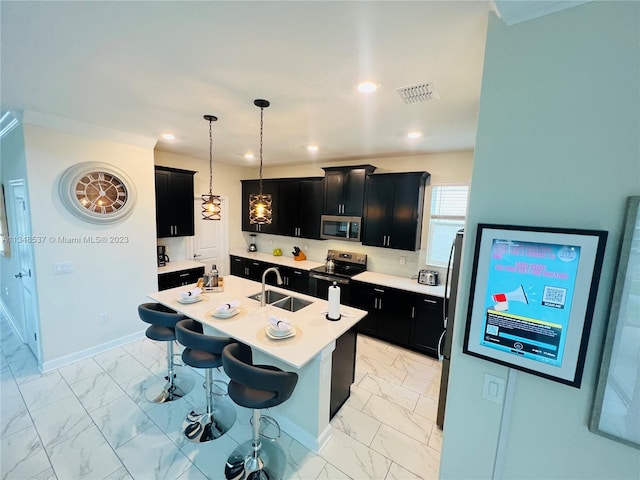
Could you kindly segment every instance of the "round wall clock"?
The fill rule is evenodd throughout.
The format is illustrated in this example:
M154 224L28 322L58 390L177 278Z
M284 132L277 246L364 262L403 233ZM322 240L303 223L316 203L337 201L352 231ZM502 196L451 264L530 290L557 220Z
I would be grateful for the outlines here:
M135 203L136 195L134 184L125 173L113 166L105 163L95 162L83 162L72 166L65 170L60 178L59 189L60 198L64 206L73 214L83 220L98 224L106 224L115 223L124 219L132 212Z

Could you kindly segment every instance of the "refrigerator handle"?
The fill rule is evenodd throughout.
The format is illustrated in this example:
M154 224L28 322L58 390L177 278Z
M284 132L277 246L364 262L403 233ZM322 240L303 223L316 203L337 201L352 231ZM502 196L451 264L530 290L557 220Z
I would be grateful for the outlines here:
M446 331L447 325L447 312L449 304L449 301L447 289L449 288L449 282L452 266L453 257L455 246L455 238L451 246L450 253L446 273L444 288L443 318L443 325Z
M437 349L438 357L439 361L442 361L444 357L443 353L442 348L443 341L446 333L446 329L445 329L440 336L438 343L438 351Z

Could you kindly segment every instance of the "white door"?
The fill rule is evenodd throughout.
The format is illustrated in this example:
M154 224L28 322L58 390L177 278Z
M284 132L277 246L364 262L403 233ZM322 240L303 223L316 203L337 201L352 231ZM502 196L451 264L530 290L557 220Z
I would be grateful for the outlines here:
M33 243L22 241L14 242L12 251L17 255L19 270L13 275L20 284L20 289L22 294L23 312L23 319L17 322L16 328L21 329L20 335L40 362L39 347L39 324L37 304L36 285L33 263ZM10 181L13 203L13 220L12 224L13 228L12 236L22 239L30 238L31 234L30 223L30 212L26 195L26 191L23 180Z
M216 264L218 272L222 275L229 275L227 237L228 239L228 211L225 207L229 204L227 197L221 198L222 212L222 219L218 221L207 220L203 220L201 215L202 203L201 199L196 199L194 203L196 215L195 222L195 233L193 247L194 251L193 256L193 260L206 264L205 271L209 271L212 264Z

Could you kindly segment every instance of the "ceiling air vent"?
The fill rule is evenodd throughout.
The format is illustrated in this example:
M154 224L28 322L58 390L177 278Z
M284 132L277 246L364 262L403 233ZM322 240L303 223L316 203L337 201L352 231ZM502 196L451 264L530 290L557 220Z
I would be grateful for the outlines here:
M398 88L397 91L406 104L410 104L415 103L419 103L431 100L435 100L440 98L434 88L433 84L429 83L424 83L415 85Z

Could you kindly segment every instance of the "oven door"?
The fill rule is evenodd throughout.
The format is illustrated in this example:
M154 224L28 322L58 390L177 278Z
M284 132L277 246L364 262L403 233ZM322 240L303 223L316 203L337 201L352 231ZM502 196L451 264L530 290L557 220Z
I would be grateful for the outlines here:
M338 239L352 241L360 241L361 221L361 217L352 217L328 215L321 215L321 228L320 237L323 239Z
M350 280L344 278L336 277L311 271L309 274L309 295L325 300L328 300L328 289L335 281L341 290L340 303L348 306L350 298Z

